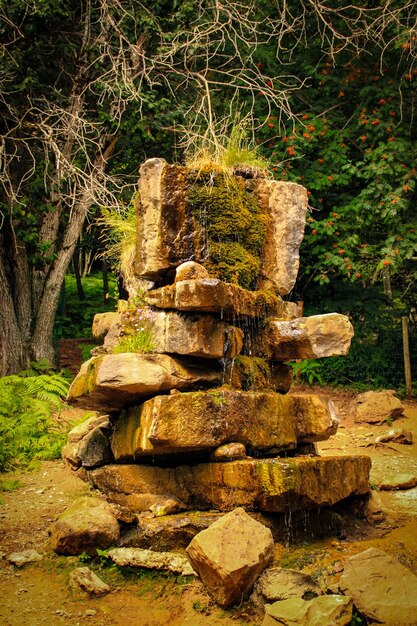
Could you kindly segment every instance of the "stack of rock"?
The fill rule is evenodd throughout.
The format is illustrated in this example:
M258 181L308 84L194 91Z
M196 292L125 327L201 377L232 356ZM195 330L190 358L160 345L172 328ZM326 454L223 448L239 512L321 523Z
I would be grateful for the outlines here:
M338 422L333 407L312 394L288 394L292 372L286 361L346 354L354 331L347 317L336 313L297 318L297 305L282 299L293 287L298 269L298 251L303 235L307 205L306 190L299 185L257 178L243 182L268 216L256 291L213 277L214 259L210 259L204 221L192 214L187 203L189 183L185 168L169 165L161 159L151 159L142 166L139 186L137 254L134 276L148 289L144 297L152 315L154 352L145 354L112 352L120 337L123 312L95 317L94 336L104 338L104 347L82 367L70 389L68 401L101 413L72 432L64 455L108 499L137 513L150 510L168 513L197 510L227 511L243 506L246 510L277 513L330 506L352 496L368 494L370 460L363 456L319 457L313 443L327 439L336 432Z

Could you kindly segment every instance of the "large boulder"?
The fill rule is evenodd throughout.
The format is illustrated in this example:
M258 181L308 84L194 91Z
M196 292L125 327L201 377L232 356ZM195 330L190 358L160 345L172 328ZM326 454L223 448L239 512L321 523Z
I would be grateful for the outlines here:
M209 315L188 315L180 314L174 311L157 311L155 315L155 319L153 323L153 332L155 340L155 352L176 354L203 358L220 359L226 357L232 358L239 354L243 345L243 330L220 321Z
M227 511L240 506L261 511L279 513L333 505L350 496L363 496L370 492L369 484L370 458L365 456L347 456L343 457L305 457L237 460L228 463L214 462L173 467L157 467L152 465L115 464L89 471L88 478L92 485L107 494L112 501L125 505L135 511L145 511L159 498L177 498L189 509L214 509Z
M191 260L202 262L207 261L207 227L202 220L197 219L190 208L188 195L190 170L177 165L170 165L163 159L154 158L146 161L140 168L139 191L136 207L137 213L137 248L135 270L137 276L153 280L160 279L185 261ZM294 285L299 266L299 247L303 237L308 200L306 190L298 184L256 178L249 186L240 179L267 218L266 234L262 252L260 274L261 288L272 290L282 295L289 293Z
M215 278L203 279L183 280L167 286L149 291L144 298L149 305L159 308L198 313L216 313L227 319L237 319L241 316L260 319L271 316L283 319L291 319L297 316L295 303L283 301L280 297L265 291L249 291L235 284L227 283Z
M242 508L238 508L224 516L194 537L187 549L187 554L194 569L198 574L209 592L218 604L226 607L242 600L243 596L252 589L254 583L262 571L272 562L274 555L274 544L271 531L261 524L252 519Z
M96 548L105 549L117 543L120 532L119 525L110 505L97 497L83 496L70 505L51 526L50 531L52 549L58 554L69 555L77 555L83 552L96 554Z
M88 408L96 408L107 411L115 411L162 392L168 391L172 389L189 389L195 386L220 384L222 376L220 366L217 362L205 361L203 365L199 362L176 359L164 354L153 354L121 353L94 357L82 365L80 371L70 386L67 401L78 406Z
M353 328L347 316L335 313L298 318L290 321L270 320L267 325L262 337L262 344L267 354L275 360L290 360L327 357L347 354L354 333Z
M381 623L387 626L411 626L417 624L417 577L409 570L399 563L396 559L379 549L372 547L347 559L344 570L339 583L342 592L352 597L355 607L371 622Z
M153 158L140 165L139 192L136 203L137 227L137 237L135 271L136 275L151 280L159 279L163 275L183 262L191 259L200 260L202 243L201 228L197 222L189 217L187 209L186 191L187 185L187 168L175 165L170 165L163 159Z
M403 414L404 407L400 400L395 396L395 391L391 390L386 390L382 391L369 391L358 395L355 400L353 406L355 420L359 422L376 423L381 423L385 421L390 421L399 417Z
M260 288L272 290L282 295L289 293L295 284L299 266L299 248L303 238L308 201L306 189L295 183L258 179L256 183L259 200L266 208L269 219L265 243L263 249L263 257L260 276Z
M112 441L112 449L117 461L135 460L142 455L167 454L192 451L211 450L230 441L244 443L249 449L276 452L294 448L299 443L324 440L336 432L337 422L328 408L327 404L314 395L289 396L268 392L247 392L220 388L212 391L182 393L166 396L157 396L138 407L134 407L124 412L115 423Z
M325 595L307 601L301 598L295 597L285 600L276 602L271 605L266 605L266 614L261 626L347 626L351 624L353 607L351 598L340 595Z

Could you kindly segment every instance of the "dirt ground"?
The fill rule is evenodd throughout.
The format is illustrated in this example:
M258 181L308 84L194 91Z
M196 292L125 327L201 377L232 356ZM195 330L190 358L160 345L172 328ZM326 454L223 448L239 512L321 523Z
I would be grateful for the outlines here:
M54 554L48 544L48 529L52 521L77 497L90 490L62 461L43 463L38 472L2 475L0 479L19 479L20 485L16 491L2 494L3 503L0 508L0 623L5 626L53 626L63 624L71 626L90 624L97 626L185 626L247 624L260 625L263 617L248 601L227 611L219 608L212 602L199 581L177 578L173 575L155 574L126 575L97 562L88 565L111 586L112 592L103 598L91 599L81 591L72 589L69 584L69 575L74 568L83 564L75 557L61 557ZM343 538L333 536L324 540L288 546L277 545L275 563L312 573L325 586L333 584L340 575L343 559L372 545L384 549L417 574L417 488L405 491L379 492L384 506L389 511L385 521L378 526ZM417 472L417 445L374 445L375 437L389 429L387 425L354 424L347 408L353 394L316 389L320 394L334 399L341 418L338 434L319 445L320 455L367 454L372 458L371 484L377 484L381 478L404 472ZM6 555L32 547L43 555L42 561L19 568L8 563ZM409 429L417 442L417 402L407 402L404 417L395 421L394 426Z

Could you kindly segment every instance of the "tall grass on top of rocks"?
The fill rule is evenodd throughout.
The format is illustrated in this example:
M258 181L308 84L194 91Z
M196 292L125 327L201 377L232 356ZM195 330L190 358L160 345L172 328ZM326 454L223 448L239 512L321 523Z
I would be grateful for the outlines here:
M62 399L66 396L69 386L69 381L60 373L29 375L25 371L22 375L11 375L0 379L0 471L9 471L15 469L35 469L40 460L48 460L59 458L61 451L66 439L66 431L54 418L59 412L63 405Z

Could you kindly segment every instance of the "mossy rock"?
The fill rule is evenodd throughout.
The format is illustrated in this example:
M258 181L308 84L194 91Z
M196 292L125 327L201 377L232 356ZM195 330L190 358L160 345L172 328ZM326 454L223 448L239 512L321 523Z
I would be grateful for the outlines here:
M190 173L187 198L195 219L204 227L207 239L208 258L205 266L212 275L224 281L236 283L247 289L255 289L261 266L261 256L269 220L269 216L259 205L251 181L247 181L240 177L233 177L213 171L211 172Z

